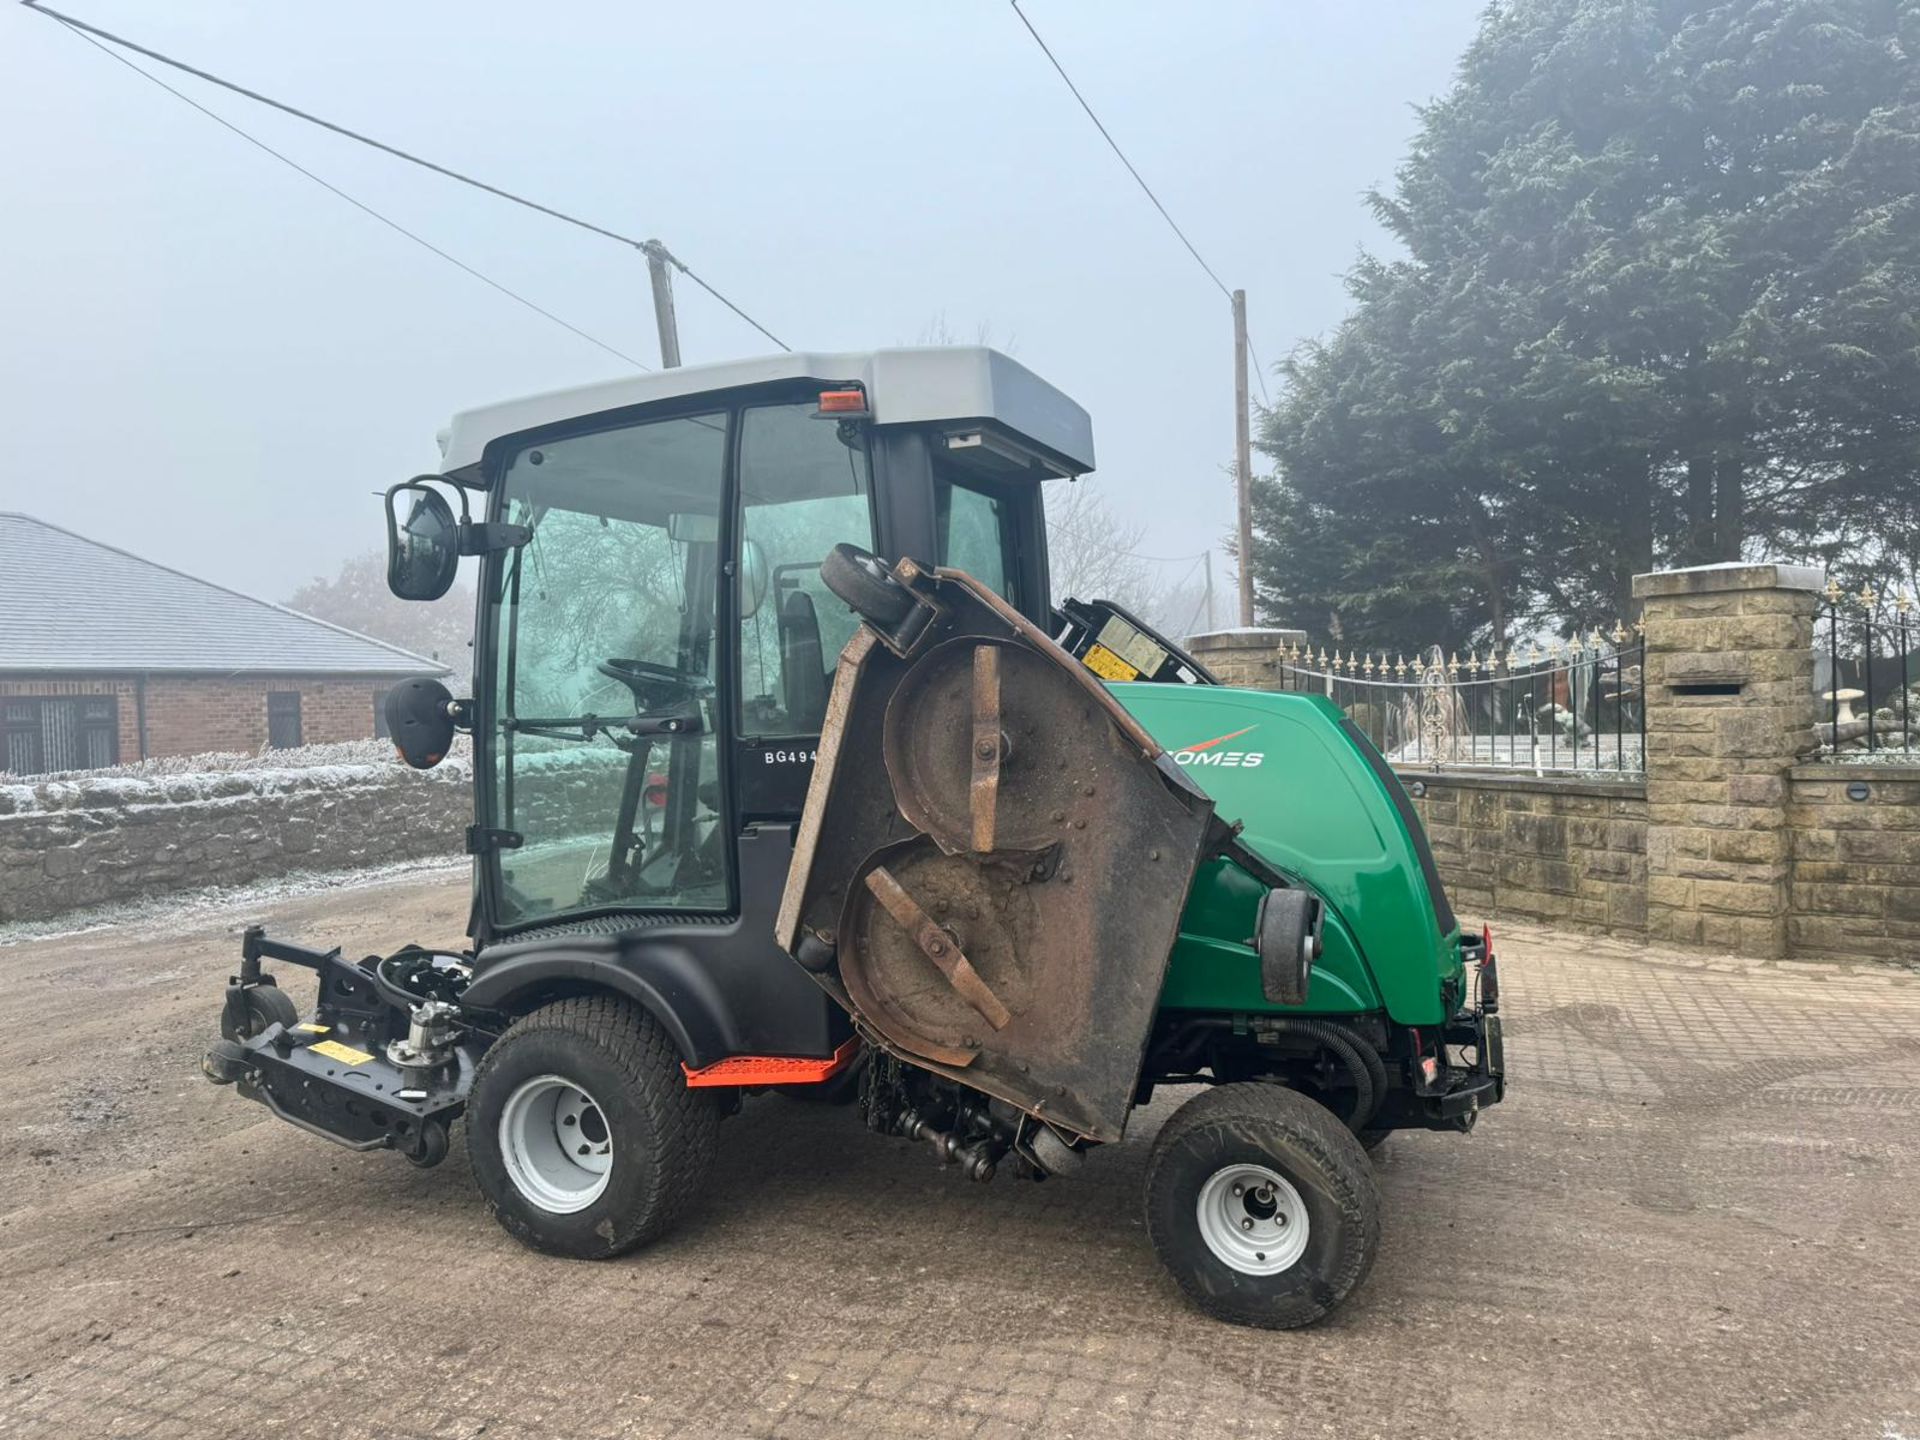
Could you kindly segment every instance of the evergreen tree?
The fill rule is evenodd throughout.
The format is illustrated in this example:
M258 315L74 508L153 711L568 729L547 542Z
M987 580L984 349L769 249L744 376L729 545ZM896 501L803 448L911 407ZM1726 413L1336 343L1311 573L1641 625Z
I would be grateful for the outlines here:
M1920 0L1765 0L1700 8L1677 0L1510 0L1491 8L1449 94L1428 107L1391 192L1370 197L1405 258L1362 260L1350 277L1353 311L1327 341L1302 348L1283 369L1285 391L1263 427L1262 446L1281 472L1257 498L1256 582L1268 614L1377 645L1504 643L1520 625L1586 626L1628 612L1630 576L1658 565L1864 549L1911 564L1920 539Z

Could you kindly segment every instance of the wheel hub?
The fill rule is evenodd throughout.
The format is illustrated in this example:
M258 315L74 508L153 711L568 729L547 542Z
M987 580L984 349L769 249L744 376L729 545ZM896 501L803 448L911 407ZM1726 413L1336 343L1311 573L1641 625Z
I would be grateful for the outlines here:
M1305 1252L1310 1236L1310 1222L1305 1203L1296 1187L1276 1170L1252 1163L1236 1163L1219 1169L1202 1185L1195 1207L1201 1237L1214 1257L1238 1273L1256 1276L1275 1275L1293 1266Z
M516 1190L531 1204L552 1214L576 1213L594 1203L606 1189L611 1170L612 1152L611 1136L602 1110L588 1092L561 1076L549 1074L525 1081L512 1093L502 1111L499 1129L500 1149L507 1173Z

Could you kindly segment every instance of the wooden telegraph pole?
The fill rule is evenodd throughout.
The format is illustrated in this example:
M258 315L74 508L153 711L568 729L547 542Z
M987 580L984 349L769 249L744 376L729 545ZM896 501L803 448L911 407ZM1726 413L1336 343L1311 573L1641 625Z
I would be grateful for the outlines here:
M1238 551L1239 625L1249 628L1254 622L1254 598L1251 565L1252 548L1250 430L1248 377L1248 351L1245 290L1237 289L1231 293L1235 336L1235 475L1238 511Z
M669 254L658 240L649 240L641 247L648 263L659 342L662 368L678 368L681 361L669 266Z

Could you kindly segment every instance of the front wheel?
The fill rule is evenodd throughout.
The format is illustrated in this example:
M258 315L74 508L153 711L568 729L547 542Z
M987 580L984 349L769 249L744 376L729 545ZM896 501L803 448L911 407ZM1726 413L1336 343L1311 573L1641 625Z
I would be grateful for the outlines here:
M486 1052L476 1074L466 1115L469 1152L477 1182L490 1209L505 1229L533 1249L580 1258L609 1258L653 1240L667 1231L701 1187L716 1148L719 1108L707 1092L688 1088L675 1046L654 1018L624 1000L604 995L563 1000L525 1016Z
M1157 1254L1190 1300L1209 1315L1232 1323L1276 1329L1308 1325L1332 1311L1362 1282L1374 1261L1380 1233L1379 1194L1361 1142L1322 1106L1294 1092L1264 1082L1220 1085L1184 1105L1164 1126L1149 1157L1146 1185L1147 1223Z

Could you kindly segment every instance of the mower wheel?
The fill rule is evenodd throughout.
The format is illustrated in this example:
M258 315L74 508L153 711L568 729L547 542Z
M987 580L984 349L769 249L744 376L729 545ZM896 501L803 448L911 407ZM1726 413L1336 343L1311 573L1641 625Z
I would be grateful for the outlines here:
M1191 1302L1216 1320L1280 1330L1310 1324L1334 1310L1365 1277L1375 1259L1380 1233L1380 1201L1373 1170L1358 1139L1321 1105L1296 1092L1263 1082L1218 1085L1184 1105L1163 1127L1148 1160L1146 1187L1147 1226L1159 1257Z
M579 1258L609 1258L664 1235L699 1191L713 1159L721 1110L712 1092L688 1087L677 1048L653 1017L621 998L596 995L559 1000L520 1019L485 1053L475 1075L466 1115L468 1153L483 1198L503 1228L533 1249Z
M294 1001L276 986L261 984L249 986L244 992L245 1012L245 1031L236 1030L229 1016L223 1012L221 1023L221 1038L232 1041L250 1039L261 1034L273 1023L290 1028L299 1022L299 1013Z
M875 555L854 545L841 542L830 551L820 568L822 583L857 614L877 628L889 632L896 630L912 611L916 602L913 596Z

